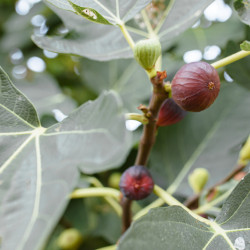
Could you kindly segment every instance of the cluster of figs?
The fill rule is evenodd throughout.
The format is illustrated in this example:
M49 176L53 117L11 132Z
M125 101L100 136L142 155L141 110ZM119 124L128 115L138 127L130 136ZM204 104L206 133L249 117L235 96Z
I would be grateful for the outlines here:
M214 102L218 95L220 90L220 79L216 70L208 63L200 61L200 62L189 63L180 68L178 72L175 75L171 83L171 98L167 98L163 103L160 109L157 121L157 127L171 125L176 123L183 119L188 111L195 112L199 112L206 109ZM120 180L120 189L124 196L132 200L139 200L148 196L153 191L154 183L151 174L144 166L132 166L123 173ZM148 73L151 77L155 75L155 70L154 66L161 53L161 46L159 41L154 39L146 39L138 42L134 48L134 56L137 61Z

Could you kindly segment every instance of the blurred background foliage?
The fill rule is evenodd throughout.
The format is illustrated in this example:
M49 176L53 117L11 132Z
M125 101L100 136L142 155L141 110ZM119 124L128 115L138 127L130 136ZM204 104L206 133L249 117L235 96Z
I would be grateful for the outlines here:
M17 87L30 98L38 110L43 126L47 127L54 123L59 122L76 107L89 100L94 100L104 89L112 89L120 93L126 112L135 112L140 103L148 104L151 88L146 75L133 59L98 62L72 55L54 53L38 48L30 38L32 34L42 35L62 35L68 32L59 18L42 2L38 0L0 0L0 64L10 76ZM250 40L250 28L239 20L236 13L232 7L232 1L217 0L206 9L201 17L194 25L171 42L163 51L163 69L166 69L170 81L178 69L185 63L202 60L211 63L239 50L239 44L245 40ZM158 140L152 155L150 164L155 182L166 188L174 179L193 151L193 147L197 147L206 134L213 121L218 119L221 110L214 107L203 113L199 117L195 114L189 115L181 123L164 128L159 131ZM80 231L84 239L80 249L88 250L111 244L115 244L120 234L120 220L105 201L98 199L72 200L45 248L53 250L60 249L57 245L57 237L66 228L74 227ZM221 81L230 86L234 83L243 87L235 91L241 99L245 89L250 89L249 85L250 73L250 59L246 58L225 68L218 70L221 77ZM120 172L133 164L136 154L136 147L141 130L137 123L127 122L127 128L134 131L135 145L123 166L120 166ZM108 185L108 180L111 174L117 171L108 171L95 176L105 185ZM152 16L156 18L158 7L169 2L157 0L149 10ZM234 161L242 141L235 141L230 150L237 151L224 165ZM175 148L186 143L190 152L182 151L182 157L176 154ZM134 211L156 198L152 195L145 200L134 205ZM171 165L178 158L181 165L162 169L162 164ZM229 102L235 90L228 90L227 96L223 100ZM83 176L79 183L81 187L90 185ZM191 192L190 188L187 192L179 191L178 195L183 198ZM143 25L139 14L133 21L138 25ZM172 143L167 149L163 146L165 137ZM200 131L198 136L190 135L189 125L195 132ZM164 157L164 149L171 153L171 157ZM199 162L199 166L208 159L203 157ZM202 130L198 125L202 119L204 123ZM187 190L187 185L183 183L183 190ZM197 144L191 143L193 137ZM176 140L180 140L178 144L174 144ZM231 169L235 163L231 163ZM172 139L171 135L176 135Z

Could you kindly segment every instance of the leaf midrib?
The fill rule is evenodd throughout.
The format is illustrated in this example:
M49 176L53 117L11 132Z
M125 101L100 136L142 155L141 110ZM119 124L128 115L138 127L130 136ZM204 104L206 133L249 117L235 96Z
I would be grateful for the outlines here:
M37 165L37 169L36 188L34 205L31 218L29 223L25 231L24 235L21 239L21 241L18 245L18 248L16 249L23 249L23 247L25 244L35 223L39 213L40 199L41 195L42 179L42 170L41 159L40 144L39 139L40 135L36 133L35 138L35 145L36 153ZM45 131L41 131L42 134Z

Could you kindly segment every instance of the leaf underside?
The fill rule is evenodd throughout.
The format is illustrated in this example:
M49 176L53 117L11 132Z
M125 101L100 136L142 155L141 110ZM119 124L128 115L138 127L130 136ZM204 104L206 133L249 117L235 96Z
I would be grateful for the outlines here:
M65 25L70 31L74 30L77 34L77 39L58 37L43 37L35 35L32 36L33 41L40 47L44 49L60 53L65 53L74 54L100 61L104 61L121 58L129 58L133 57L133 53L120 30L117 26L102 25L94 23L98 18L98 13L103 17L102 21L100 16L100 22L108 22L115 25L126 22L131 19L151 1L145 0L129 0L109 1L102 1L92 0L84 1L84 7L81 1L73 1L74 6L78 6L78 15L85 8L89 8L90 14L87 10L87 16L90 15L91 22L80 16L73 13L75 10L67 0L48 1L44 1L63 21ZM175 0L170 9L166 8L163 19L159 27L158 35L164 46L163 47L169 46L175 37L193 25L196 20L202 15L203 11L213 0L206 1L194 0L190 1L184 0ZM130 33L135 42L146 38L140 34L142 30L145 34L145 29L139 30ZM93 19L93 14L95 14L97 19Z
M15 88L5 72L0 67L0 147L2 151L0 162L0 224L5 226L0 228L3 250L12 249L40 249L46 239L63 212L68 201L68 196L76 184L78 176L77 166L85 173L94 173L118 166L124 161L131 144L130 135L126 129L124 116L121 109L120 100L114 92L104 92L95 102L89 102L81 106L60 123L54 125L47 129L41 127L35 108L25 96Z

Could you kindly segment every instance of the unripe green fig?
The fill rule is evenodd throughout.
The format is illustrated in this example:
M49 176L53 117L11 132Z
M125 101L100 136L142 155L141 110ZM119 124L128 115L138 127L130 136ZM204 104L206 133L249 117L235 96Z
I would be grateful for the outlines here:
M143 68L149 72L153 70L156 62L158 58L161 54L161 45L158 39L145 39L145 40L141 40L135 44L133 51L134 51L134 56L137 61Z
M117 172L112 173L109 177L108 181L108 185L113 188L119 189L119 184L121 176L121 173Z
M60 235L57 240L57 246L63 250L76 250L79 248L83 241L83 238L81 234L77 229L71 228L63 231Z
M246 165L247 165L250 160L250 135L247 140L241 150L239 156L239 164Z
M199 112L207 108L214 102L217 97L219 93L220 87L220 80L217 71L209 64L205 62L193 62L185 65L178 71L174 77L171 85L171 89L172 97L177 104L183 109L187 111Z
M201 192L206 184L209 178L209 174L207 170L203 168L196 168L188 177L189 184L195 193L197 194Z

